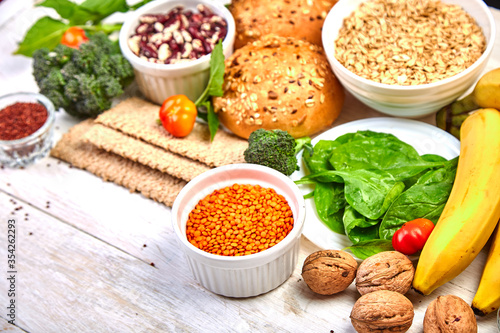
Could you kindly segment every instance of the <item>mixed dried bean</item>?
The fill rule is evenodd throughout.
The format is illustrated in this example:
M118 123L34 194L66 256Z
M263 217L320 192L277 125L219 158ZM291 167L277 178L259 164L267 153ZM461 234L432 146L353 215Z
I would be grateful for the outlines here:
M294 223L293 214L289 205L284 197L271 188L265 188L258 185L235 184L215 191L200 201L191 212L186 227L186 233L188 241L195 246L209 253L226 256L241 256L260 252L275 245L284 239L292 229Z
M183 6L178 6L174 8L166 14L146 14L140 17L140 23L137 27L134 34L129 38L128 44L133 53L142 58L151 62L165 64L172 64L194 60L211 53L215 45L219 40L223 40L227 34L227 23L224 18L216 14L205 5L199 4L197 7L198 13L191 10L184 10Z

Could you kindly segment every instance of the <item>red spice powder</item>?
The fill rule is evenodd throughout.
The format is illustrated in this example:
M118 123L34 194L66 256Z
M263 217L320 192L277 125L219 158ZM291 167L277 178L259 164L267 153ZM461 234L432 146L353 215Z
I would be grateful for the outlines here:
M48 113L46 109L43 105L36 103L30 103L18 102L0 110L0 140L17 140L29 136L41 128L48 118Z

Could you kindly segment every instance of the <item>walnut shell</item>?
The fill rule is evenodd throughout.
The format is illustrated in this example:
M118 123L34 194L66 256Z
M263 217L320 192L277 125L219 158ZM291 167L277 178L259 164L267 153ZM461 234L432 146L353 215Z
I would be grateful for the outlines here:
M355 277L358 264L351 254L338 250L324 250L312 253L305 259L302 270L302 277L311 290L316 293L324 295L331 295L345 290L353 281Z
M359 266L356 277L356 287L361 295L378 290L389 290L405 294L411 287L415 270L411 261L402 253L395 251L385 251L374 255L363 261Z
M424 318L423 329L424 327L424 333L432 333L436 332L445 333L475 333L478 331L476 318L472 309L464 300L457 296L451 295L447 295L445 296L439 296L428 305Z
M352 325L358 333L373 332L378 332L382 333L387 332L405 332L411 327L414 316L414 310L413 305L410 300L400 293L387 290L380 290L368 293L360 297L355 303L350 316Z

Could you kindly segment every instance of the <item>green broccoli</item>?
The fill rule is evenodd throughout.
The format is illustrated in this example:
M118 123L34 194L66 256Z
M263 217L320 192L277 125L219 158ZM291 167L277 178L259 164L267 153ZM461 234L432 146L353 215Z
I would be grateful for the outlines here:
M294 171L299 170L298 162L296 155L304 148L312 150L311 139L306 137L295 139L286 131L280 130L272 130L258 129L250 134L248 141L249 145L244 152L245 162L263 165L274 169L288 176L292 174Z
M97 33L90 36L88 42L81 44L79 49L73 49L63 45L59 45L52 51L46 48L39 49L33 53L33 74L41 93L47 96L54 104L57 109L62 108L71 115L81 118L94 117L111 107L113 98L122 94L126 86L131 83L134 77L133 69L129 62L123 57L116 42L112 42L104 33Z

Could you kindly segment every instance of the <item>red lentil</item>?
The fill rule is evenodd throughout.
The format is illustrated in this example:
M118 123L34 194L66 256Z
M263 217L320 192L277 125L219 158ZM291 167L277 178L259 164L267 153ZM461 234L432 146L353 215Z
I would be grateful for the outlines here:
M48 116L48 113L46 109L43 105L36 103L29 103L19 102L8 106L1 110L0 111L0 140L17 140L29 136L41 128L46 121Z
M284 197L271 188L264 188L259 185L235 184L215 191L198 202L194 209L190 212L186 227L186 234L189 242L200 249L213 254L228 256L241 256L260 252L275 245L284 239L292 229L294 223L293 214L289 205Z

